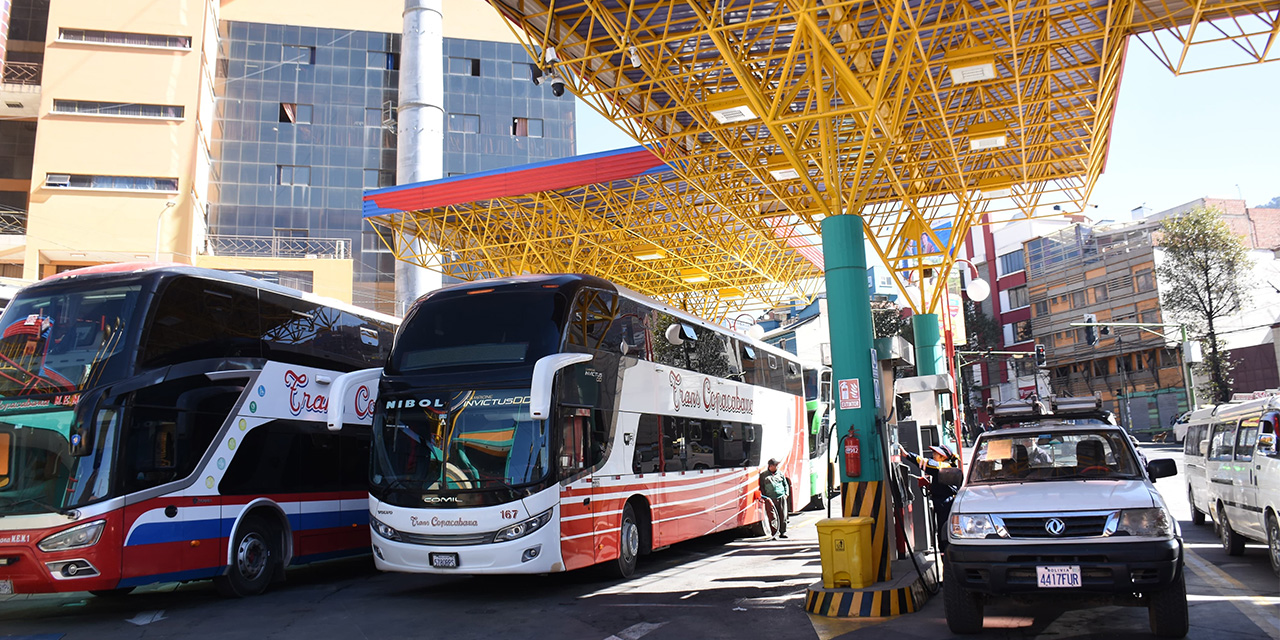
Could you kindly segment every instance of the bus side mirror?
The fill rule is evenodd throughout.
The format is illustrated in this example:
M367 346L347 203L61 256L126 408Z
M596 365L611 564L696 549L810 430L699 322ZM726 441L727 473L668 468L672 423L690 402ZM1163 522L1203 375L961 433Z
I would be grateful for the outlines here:
M81 395L77 402L73 413L69 452L72 457L84 457L90 455L93 451L94 435L99 422L105 423L114 418L115 409L98 409L105 395L105 389L96 390Z
M544 420L549 418L551 403L551 392L555 374L561 369L579 363L587 362L593 359L592 354L578 353L559 353L545 356L541 358L535 363L531 382L530 397L530 410L531 418L535 420Z
M326 420L328 431L340 431L346 421L345 416L347 408L346 403L351 390L371 383L375 386L374 393L364 397L357 395L352 409L358 414L363 410L372 415L372 407L361 403L369 403L372 395L376 395L376 383L384 369L380 367L349 372L341 375L334 379L329 388L329 399Z

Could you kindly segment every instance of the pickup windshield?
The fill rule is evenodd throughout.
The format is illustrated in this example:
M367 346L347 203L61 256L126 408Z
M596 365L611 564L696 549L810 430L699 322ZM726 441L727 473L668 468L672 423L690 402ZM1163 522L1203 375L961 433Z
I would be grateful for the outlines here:
M977 444L974 461L969 473L968 483L977 485L1011 482L1026 482L1089 479L1133 479L1142 477L1142 473L1122 433L1114 430L1102 431L1083 430L1070 432L1058 431L1042 434L1026 433L1005 435L998 432L984 435Z

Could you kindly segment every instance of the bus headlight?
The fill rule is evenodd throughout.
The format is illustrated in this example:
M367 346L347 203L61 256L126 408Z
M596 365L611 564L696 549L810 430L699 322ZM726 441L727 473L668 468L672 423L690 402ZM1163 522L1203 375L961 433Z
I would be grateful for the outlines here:
M950 520L950 537L960 539L979 539L991 536L1006 537L1001 528L997 527L990 516L986 514L953 514Z
M370 521L372 529L379 535L389 540L396 541L400 540L399 532L395 529L371 516Z
M534 517L513 525L511 525L499 530L495 535L494 542L504 542L518 539L526 536L546 525L550 521L552 514L552 510L549 510Z
M1173 535L1173 518L1164 508L1144 508L1142 509L1127 509L1121 510L1116 533L1120 535L1126 535L1148 537L1169 537Z
M81 548L93 545L98 542L106 523L104 519L71 528L49 536L40 541L37 546L43 551L50 552Z

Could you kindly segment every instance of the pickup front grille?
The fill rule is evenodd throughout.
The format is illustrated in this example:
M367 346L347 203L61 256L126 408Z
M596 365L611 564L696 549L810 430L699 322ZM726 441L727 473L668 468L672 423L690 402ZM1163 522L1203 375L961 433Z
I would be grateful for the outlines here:
M1114 516L1114 512L1092 512L1076 514L1046 514L997 516L1010 538L1048 539L1067 538L1101 537L1107 534L1108 520ZM1058 534L1051 533L1048 526L1049 521L1055 518L1063 523L1063 530Z

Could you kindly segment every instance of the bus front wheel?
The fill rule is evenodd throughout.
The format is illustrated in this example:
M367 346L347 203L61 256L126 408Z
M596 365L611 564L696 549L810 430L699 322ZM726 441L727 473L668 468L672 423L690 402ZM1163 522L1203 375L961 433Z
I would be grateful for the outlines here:
M237 598L258 595L265 591L273 577L280 557L279 545L281 537L277 529L261 517L251 516L241 524L231 542L231 563L226 574L214 578L215 585L222 596Z
M633 575L637 565L641 544L641 536L640 527L632 504L628 503L624 508L620 528L620 547L618 557L612 565L613 572L620 578L628 578Z

